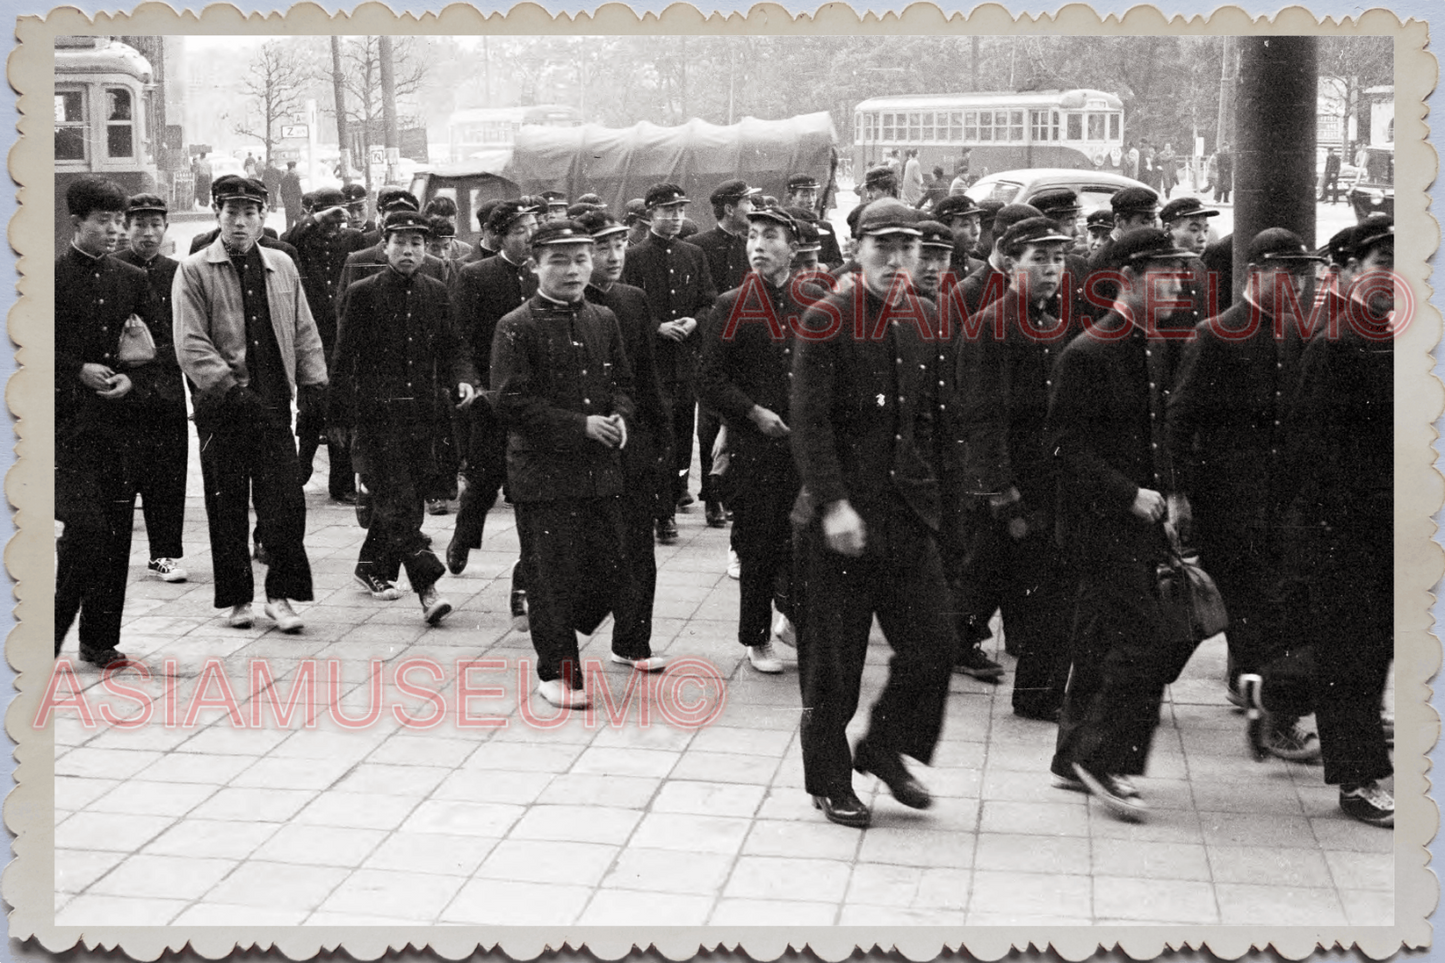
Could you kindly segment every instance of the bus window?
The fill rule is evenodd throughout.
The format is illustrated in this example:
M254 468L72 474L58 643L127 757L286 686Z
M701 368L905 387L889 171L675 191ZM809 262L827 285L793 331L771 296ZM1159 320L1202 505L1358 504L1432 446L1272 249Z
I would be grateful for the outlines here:
M107 88L107 156L111 158L131 158L135 155L131 92L123 88Z
M1030 139L1034 142L1040 142L1048 140L1049 112L1045 110L1035 110L1030 112Z
M1010 113L1009 134L1009 140L1014 141L1022 141L1024 138L1024 111L1013 111Z
M924 113L923 120L921 140L927 142L932 142L936 140L935 114L931 113Z
M1105 115L1097 113L1087 113L1088 140L1093 141L1101 141L1105 140Z
M1118 113L1112 113L1108 115L1109 117L1109 140L1112 142L1121 142L1121 115Z
M949 122L948 141L956 143L964 139L964 116L963 112L957 111L949 112Z
M968 111L964 113L963 134L963 138L964 142L969 143L977 142L980 138L978 128L977 117L977 113L973 111Z
M911 143L916 143L921 139L922 118L920 113L915 112L908 115L908 129L906 137L906 142Z
M884 113L882 116L882 135L879 140L886 142L891 142L895 140L895 115L891 113Z
M83 89L58 90L55 95L55 161L82 161L86 160L86 134L84 96Z
M993 113L990 111L981 111L979 117L978 140L984 142L989 142L993 140Z
M1067 116L1067 132L1066 139L1072 141L1078 141L1083 139L1083 126L1082 115L1078 113L1069 113Z
M1058 141L1060 137L1060 115L1058 111L1051 111L1051 134L1050 139L1053 141Z

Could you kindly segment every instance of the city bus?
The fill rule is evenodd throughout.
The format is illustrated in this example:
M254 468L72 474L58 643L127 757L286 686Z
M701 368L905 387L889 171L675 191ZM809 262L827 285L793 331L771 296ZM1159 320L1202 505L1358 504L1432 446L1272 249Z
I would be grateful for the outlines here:
M940 166L951 180L960 161L967 157L970 177L979 177L992 172L1030 168L1119 169L1124 147L1123 104L1117 95L1094 89L886 96L868 99L856 105L854 121L854 168L856 175L886 161L896 149L900 161L906 160L908 150L916 148L924 172Z
M149 120L154 90L152 64L135 49L108 37L64 36L55 38L54 100L55 220L57 250L63 249L73 234L63 198L68 185L84 174L98 174L114 181L130 194L157 191L158 179L156 147Z
M550 104L526 107L476 108L457 111L448 118L448 136L451 163L462 163L502 159L509 153L522 126L575 127L582 123L580 112L571 106Z

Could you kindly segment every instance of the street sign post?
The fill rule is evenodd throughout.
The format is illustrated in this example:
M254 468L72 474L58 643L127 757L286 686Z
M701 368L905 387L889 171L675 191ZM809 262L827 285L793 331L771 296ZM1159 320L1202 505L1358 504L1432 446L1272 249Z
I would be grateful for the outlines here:
M283 139L307 139L309 136L309 125L305 124L290 124L281 126L281 135Z

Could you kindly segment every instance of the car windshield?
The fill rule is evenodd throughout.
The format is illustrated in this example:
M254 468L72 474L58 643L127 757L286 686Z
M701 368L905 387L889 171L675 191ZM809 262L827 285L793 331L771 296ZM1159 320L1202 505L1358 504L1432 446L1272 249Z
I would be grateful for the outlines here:
M981 203L987 200L996 201L1003 204L1010 204L1020 192L1023 185L1017 182L1000 180L992 183L980 183L968 192L975 201Z
M1393 186L1393 151L1370 149L1367 153L1366 169L1363 180L1372 184Z

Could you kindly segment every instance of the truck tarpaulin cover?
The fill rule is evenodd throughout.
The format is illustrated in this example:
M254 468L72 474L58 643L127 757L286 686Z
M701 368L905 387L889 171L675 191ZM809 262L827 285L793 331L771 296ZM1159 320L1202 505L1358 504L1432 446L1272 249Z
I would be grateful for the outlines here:
M528 194L561 189L571 200L588 191L598 194L619 217L628 199L642 197L649 186L663 182L679 183L693 202L687 214L705 230L715 223L707 197L721 182L740 178L783 202L787 177L794 173L810 173L823 185L830 185L836 161L836 132L829 113L817 112L774 122L745 117L738 125L718 126L696 119L678 127L663 127L644 122L628 128L610 128L594 125L566 128L527 126L518 133L513 155L505 173Z

